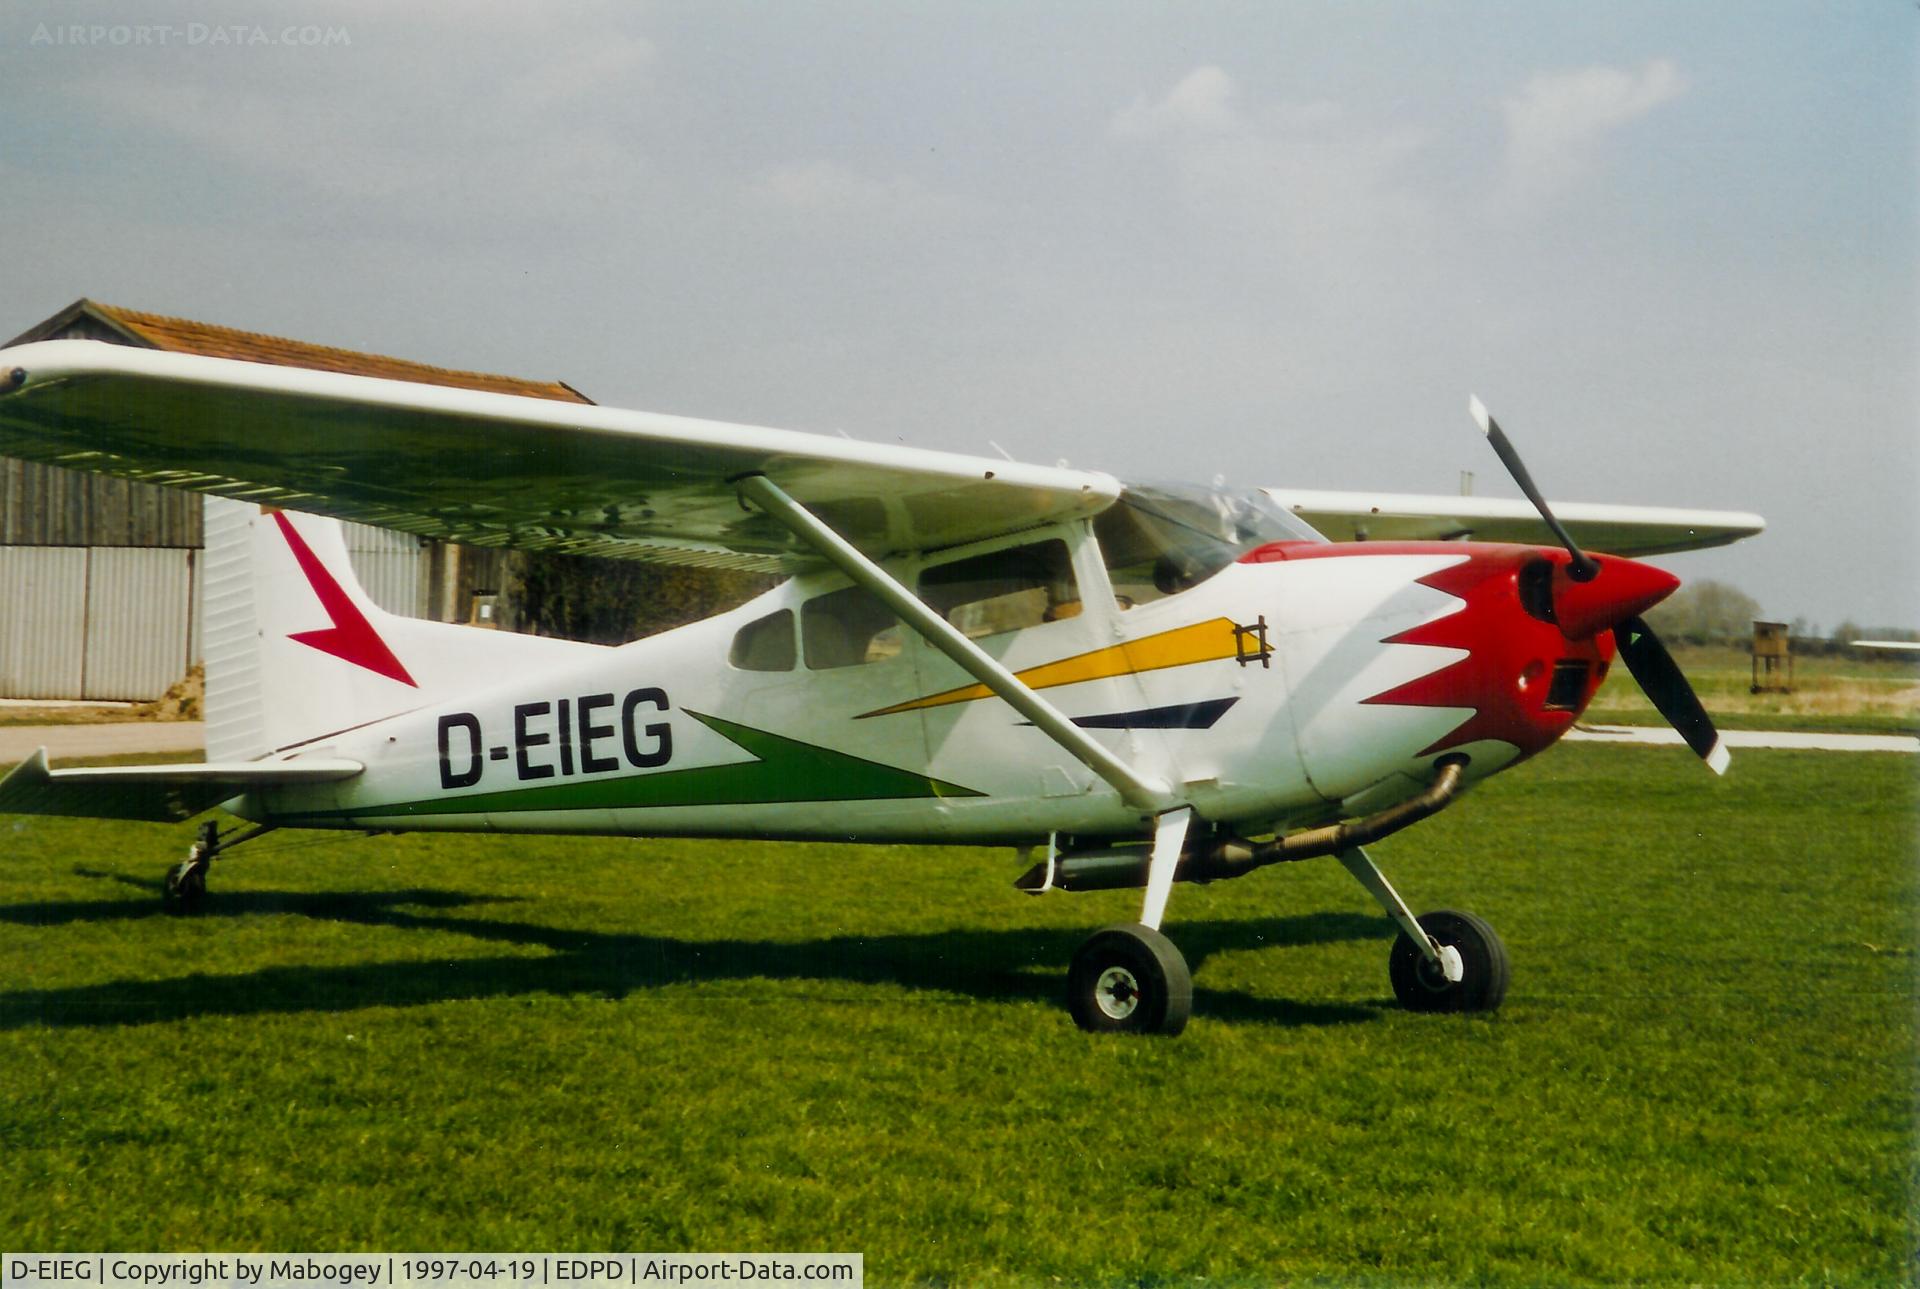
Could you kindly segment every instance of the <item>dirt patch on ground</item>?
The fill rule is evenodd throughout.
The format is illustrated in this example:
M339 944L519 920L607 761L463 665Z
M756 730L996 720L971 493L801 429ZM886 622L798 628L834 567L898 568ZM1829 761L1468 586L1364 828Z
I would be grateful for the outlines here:
M135 708L133 720L196 721L204 718L205 696L205 674L203 665L194 665L184 678L170 687L161 698Z

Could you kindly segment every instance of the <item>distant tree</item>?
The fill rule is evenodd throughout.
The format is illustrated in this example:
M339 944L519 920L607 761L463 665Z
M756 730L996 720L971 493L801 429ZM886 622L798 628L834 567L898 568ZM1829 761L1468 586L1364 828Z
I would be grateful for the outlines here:
M505 558L502 575L503 625L509 629L602 644L620 644L723 612L769 589L778 579L752 574L540 552L512 552Z
M1868 638L1863 628L1850 619L1841 622L1834 630L1830 638L1833 644L1843 647L1850 645L1853 640L1864 638Z
M1649 622L1663 637L1698 642L1743 640L1750 636L1753 621L1761 616L1761 606L1753 598L1730 585L1710 579L1686 584L1647 614Z

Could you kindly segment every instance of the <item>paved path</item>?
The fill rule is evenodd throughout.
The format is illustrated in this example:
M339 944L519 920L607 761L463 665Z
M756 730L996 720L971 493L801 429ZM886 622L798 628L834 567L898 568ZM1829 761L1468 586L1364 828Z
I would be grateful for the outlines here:
M1773 731L1721 730L1721 738L1729 749L1755 748L1796 749L1860 752L1869 751L1920 754L1920 738L1909 736ZM1655 727L1599 725L1578 727L1564 736L1564 740L1659 745L1678 745L1684 742L1677 731L1665 726Z
M162 752L175 753L198 753L204 749L204 725L199 722L131 722L127 723L0 726L0 766L25 760L37 747L47 746L50 758L57 762L63 758L86 758Z

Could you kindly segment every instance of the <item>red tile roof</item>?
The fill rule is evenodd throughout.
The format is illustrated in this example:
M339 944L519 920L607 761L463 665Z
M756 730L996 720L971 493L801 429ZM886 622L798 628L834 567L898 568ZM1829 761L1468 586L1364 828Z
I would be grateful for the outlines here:
M396 358L348 350L109 305L83 298L55 317L19 337L16 343L60 335L86 315L125 337L128 342L160 350L574 402L587 403L593 401L562 382L538 382L491 374L447 369Z

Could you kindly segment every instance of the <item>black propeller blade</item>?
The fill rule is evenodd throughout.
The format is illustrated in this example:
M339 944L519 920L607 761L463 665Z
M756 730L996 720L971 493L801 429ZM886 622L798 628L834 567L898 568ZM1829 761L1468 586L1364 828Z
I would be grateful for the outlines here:
M1715 774L1724 774L1730 758L1713 723L1672 656L1642 618L1636 615L1619 620L1613 627L1617 650L1631 673L1654 706ZM1601 573L1599 564L1582 552L1551 511L1510 442L1477 396L1470 398L1471 413L1515 481L1571 555L1569 574L1576 582L1590 582Z
M1554 515L1512 445L1477 396L1470 396L1470 411L1509 473L1572 557L1571 576L1578 581L1589 581L1598 573L1598 564L1582 551Z
M1729 756L1713 723L1686 678L1660 640L1641 617L1631 617L1613 628L1618 651L1633 677L1662 716L1679 732L1686 743L1717 774L1724 774Z

